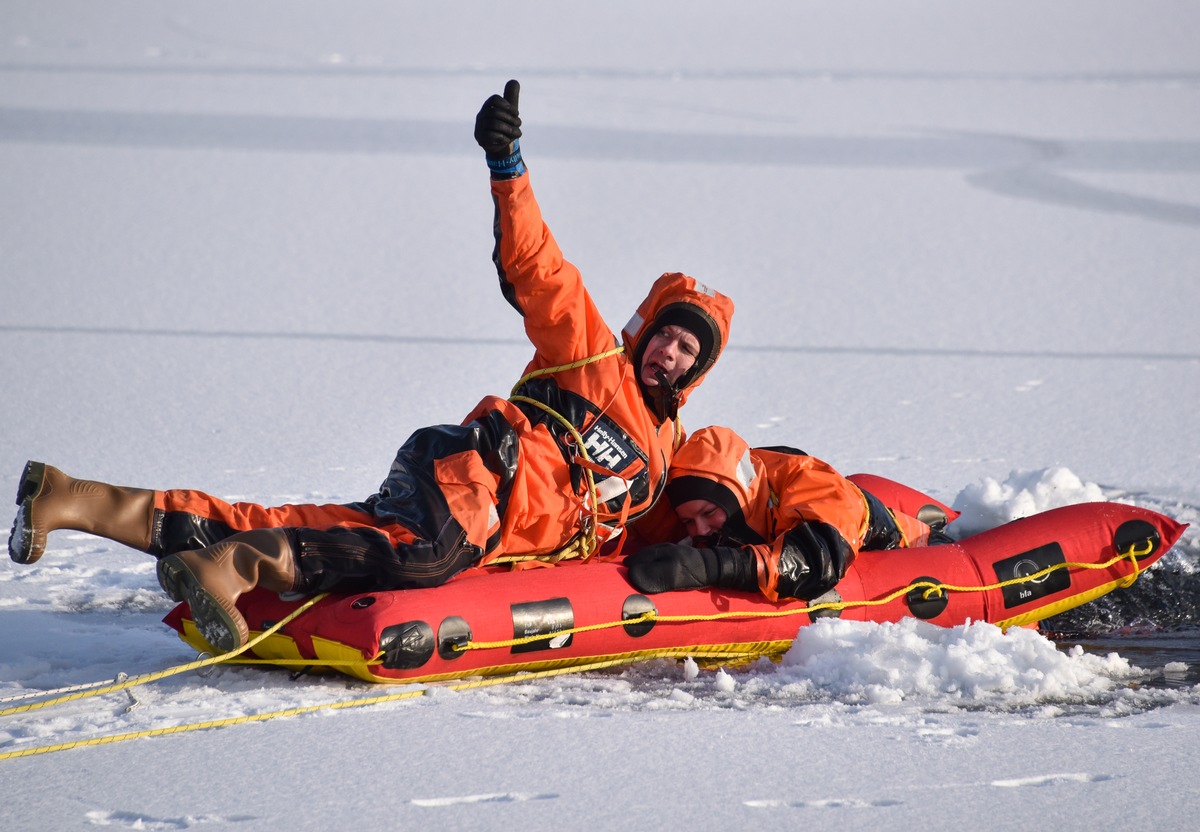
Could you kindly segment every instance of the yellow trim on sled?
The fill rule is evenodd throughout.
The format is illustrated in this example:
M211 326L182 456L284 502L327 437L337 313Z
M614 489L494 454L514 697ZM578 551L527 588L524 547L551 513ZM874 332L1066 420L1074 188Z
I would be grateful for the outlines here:
M302 663L310 660L303 657L295 641L292 637L280 633L276 633L267 637L255 645L253 649L254 654L265 660L278 660L289 663L293 662ZM192 619L183 618L180 623L184 631L179 635L184 642L201 652L211 652L213 648L200 634ZM261 631L250 631L250 639L254 638L261 634Z
M294 639L286 635L275 633L258 642L253 649L254 655L267 662L285 664L302 664L313 661L303 657ZM198 631L192 619L182 618L181 625L183 630L179 637L190 646L202 653L211 653L213 649ZM260 635L261 631L253 631L249 632L251 640ZM238 663L239 659L231 659L230 663Z
M454 671L401 678L378 675L372 671L381 662L365 658L360 650L340 642L315 636L311 638L316 659L302 657L291 638L276 634L255 646L255 653L262 657L261 662L232 659L229 664L258 663L309 669L317 671L332 667L340 672L368 682L401 685L453 681L465 678L504 676L523 673L534 673L589 666L598 662L624 664L659 658L692 658L702 665L713 663L729 666L745 664L760 658L775 658L786 652L792 644L792 639L725 644L706 644L658 648L596 655L506 663L472 669L468 672ZM193 620L184 618L181 623L184 631L179 636L192 647L203 652L212 649L195 628Z
M1036 623L1075 608L1105 595L1115 589L1129 585L1128 578L1123 578L1076 594L1047 605L1028 611L1014 617L996 622L996 626L1004 630L1013 627L1018 627Z
M339 670L368 682L395 684L406 684L451 681L468 677L487 677L540 672L593 664L597 662L612 662L623 664L658 658L686 658L719 660L723 662L747 662L766 655L784 654L791 645L791 639L766 642L680 646L565 658L547 658L536 661L511 662L472 669L467 673L453 671L401 678L375 675L372 668L378 664L363 659L361 651L336 641L313 638L313 644L319 660L334 660L346 662Z

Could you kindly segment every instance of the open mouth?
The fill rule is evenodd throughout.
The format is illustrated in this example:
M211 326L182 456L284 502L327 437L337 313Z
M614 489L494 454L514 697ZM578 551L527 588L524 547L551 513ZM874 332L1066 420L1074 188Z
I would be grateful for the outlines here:
M669 375L664 367L656 362L647 362L643 368L642 377L646 383L655 386L659 384L658 376L661 375L669 377Z

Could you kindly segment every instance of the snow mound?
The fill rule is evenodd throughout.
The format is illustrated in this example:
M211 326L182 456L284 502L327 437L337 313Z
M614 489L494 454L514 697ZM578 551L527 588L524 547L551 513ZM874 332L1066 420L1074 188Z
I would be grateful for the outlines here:
M952 526L959 537L994 528L1008 522L1059 507L1081 503L1106 501L1106 496L1099 485L1084 481L1066 467L1054 467L1032 471L1013 471L1004 483L988 477L976 484L965 487L955 499L952 507L962 514Z
M894 624L821 619L802 629L780 665L778 683L802 685L815 695L851 704L893 704L914 698L947 700L959 704L1030 704L1086 700L1106 696L1126 680L1141 677L1144 672L1113 652L1104 657L1088 654L1077 646L1064 653L1054 643L1033 630L1014 628L1006 632L989 623L975 623L947 629L911 618Z

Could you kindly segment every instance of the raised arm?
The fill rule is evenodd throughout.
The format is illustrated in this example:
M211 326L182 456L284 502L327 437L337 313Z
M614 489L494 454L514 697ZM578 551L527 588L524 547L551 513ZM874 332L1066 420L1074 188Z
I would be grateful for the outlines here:
M544 220L535 199L520 148L519 83L509 80L503 95L493 95L486 100L476 119L475 140L484 150L491 177L491 189L495 207L494 232L496 244L493 254L503 296L523 315L527 334L545 363L574 361L613 347L615 340L583 285L579 270L566 260Z

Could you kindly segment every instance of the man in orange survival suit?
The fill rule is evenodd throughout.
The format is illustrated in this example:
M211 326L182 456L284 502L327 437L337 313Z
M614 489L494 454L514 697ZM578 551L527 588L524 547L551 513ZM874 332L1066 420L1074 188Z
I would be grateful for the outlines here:
M505 558L548 558L576 539L595 547L650 507L662 491L676 443L676 410L715 362L728 337L733 302L680 273L660 276L623 332L623 352L599 314L576 267L566 261L542 219L521 154L517 82L510 81L503 96L490 96L478 115L474 135L486 153L495 208L496 262L503 294L522 315L535 355L511 398L486 397L462 424L418 429L401 448L378 494L352 505L264 507L245 503L232 505L197 491L130 489L74 479L45 464L29 462L22 477L9 549L15 561L30 564L40 558L50 530L68 528L100 535L159 556L158 581L173 599L187 602L204 639L222 652L238 648L248 639L248 628L233 602L256 584L279 592L356 592L437 586L466 568Z
M760 592L773 601L781 597L812 599L835 587L860 550L899 548L949 540L920 520L893 511L819 459L788 449L752 448L728 427L709 427L696 431L678 450L670 468L667 495L691 543L659 543L642 548L625 559L630 582L642 592L652 593L709 586Z

